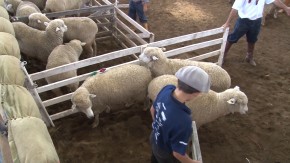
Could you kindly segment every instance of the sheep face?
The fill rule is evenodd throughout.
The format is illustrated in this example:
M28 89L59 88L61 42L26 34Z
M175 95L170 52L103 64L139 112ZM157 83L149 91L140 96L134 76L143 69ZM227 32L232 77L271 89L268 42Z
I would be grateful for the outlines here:
M29 20L29 21L28 25L34 28L41 30L45 30L46 27L44 23L45 22L49 23L51 21L44 15L46 14L38 13L33 13L31 14L30 14L28 18Z
M55 28L55 32L59 32L63 33L67 31L67 26L65 25L63 20L59 19L54 19L56 20L53 20L50 22L49 23L45 22L43 23L47 26L46 29L52 28Z
M162 50L162 48L154 47L146 47L143 52L139 57L139 60L146 63L151 63L149 62L160 60L158 59L164 58L164 59L166 58Z
M90 119L94 118L94 114L92 110L92 103L91 98L94 97L95 97L95 95L89 94L88 90L86 88L82 87L80 87L73 93L71 101L72 101L73 105L72 104L72 109L77 109L82 112L86 114L86 116Z
M233 97L228 100L227 103L228 103L230 107L229 106L229 110L231 113L238 112L241 114L246 114L246 113L248 110L248 105L247 107L248 102L248 98L247 97L244 93L239 90L239 87L236 86L233 90L234 91L233 93Z

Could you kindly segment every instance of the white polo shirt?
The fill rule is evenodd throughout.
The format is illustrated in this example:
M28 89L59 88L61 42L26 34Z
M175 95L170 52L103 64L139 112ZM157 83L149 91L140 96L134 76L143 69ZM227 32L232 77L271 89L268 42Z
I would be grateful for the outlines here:
M249 0L235 0L234 4L233 4L232 8L238 10L238 14L240 18L247 18L251 20L255 20L259 18L263 17L263 12L265 4L269 4L274 2L276 0L259 0L257 6L256 4L256 0L251 0L251 3L248 3Z

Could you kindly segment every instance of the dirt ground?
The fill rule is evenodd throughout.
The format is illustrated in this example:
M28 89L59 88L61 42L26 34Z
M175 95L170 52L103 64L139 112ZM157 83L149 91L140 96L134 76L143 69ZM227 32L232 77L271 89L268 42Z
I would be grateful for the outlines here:
M245 37L233 46L223 67L228 71L232 79L232 87L239 86L241 90L245 92L249 100L249 112L245 115L231 114L203 126L198 131L202 155L204 163L290 163L290 83L290 18L281 13L277 19L268 19L267 24L262 30L255 50L256 68L243 61L246 51ZM100 114L100 125L96 128L92 129L83 114L77 114L55 121L56 127L49 130L62 163L149 163L151 152L148 138L151 131L151 120L149 112L144 112L140 104L118 112ZM225 21L231 8L227 0L167 0L161 1L151 0L148 14L150 30L155 34L155 40L159 40L220 27Z

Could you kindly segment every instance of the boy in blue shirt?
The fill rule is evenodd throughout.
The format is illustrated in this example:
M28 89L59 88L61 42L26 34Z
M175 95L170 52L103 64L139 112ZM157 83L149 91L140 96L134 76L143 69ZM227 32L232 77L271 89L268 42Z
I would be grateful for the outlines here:
M193 66L187 66L178 70L175 75L178 79L177 88L173 85L168 85L163 88L159 93L156 98L150 110L153 120L152 126L153 130L151 134L150 139L153 155L152 153L151 163L200 163L199 161L193 160L186 154L187 144L192 134L192 126L191 111L185 104L186 101L192 100L197 97L201 93L207 93L210 88L210 79L207 73L203 70L197 67Z

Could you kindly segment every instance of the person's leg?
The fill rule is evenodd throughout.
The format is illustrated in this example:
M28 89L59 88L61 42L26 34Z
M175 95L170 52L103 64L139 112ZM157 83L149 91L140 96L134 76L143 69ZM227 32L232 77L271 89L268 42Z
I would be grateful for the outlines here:
M250 63L251 65L256 66L256 62L254 60L253 56L254 52L253 54L254 51L255 43L249 43L248 41L248 46L246 58L245 57L246 62Z
M128 12L129 17L130 17L134 20L136 21L137 20L136 15L136 6L135 2L134 2L131 0L130 0L129 5L129 14Z
M158 163L157 159L156 158L153 153L152 151L151 158L151 163Z
M225 48L223 62L225 61L226 56L227 56L230 49L232 45L238 41L242 36L246 34L247 30L248 30L247 25L243 19L239 18L238 18L235 25L233 32L230 34L229 35L227 39L226 47Z
M254 66L256 66L256 62L254 60L254 53L255 43L257 42L259 33L260 33L261 23L262 19L261 18L256 20L255 20L251 22L250 29L247 33L246 35L247 37L248 46L247 50L247 54L245 60L249 63Z
M138 2L136 11L139 18L140 22L145 29L148 30L148 24L147 22L148 20L145 14L142 2L141 0L140 2Z

